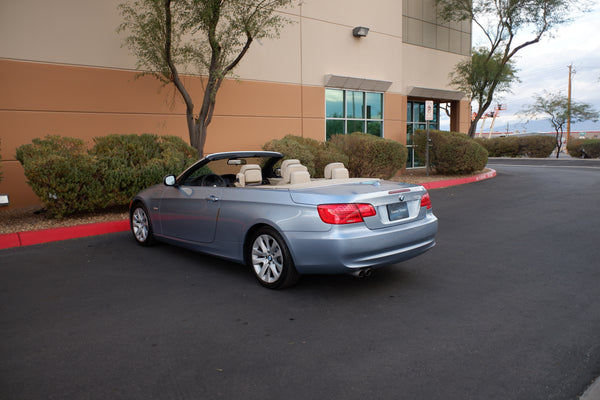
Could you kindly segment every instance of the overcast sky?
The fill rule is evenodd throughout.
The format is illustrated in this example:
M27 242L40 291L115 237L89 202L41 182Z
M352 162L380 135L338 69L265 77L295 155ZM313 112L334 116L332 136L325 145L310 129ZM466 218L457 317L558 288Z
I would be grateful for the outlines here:
M495 120L494 132L505 131L513 131L526 129L526 132L549 131L553 129L547 119L526 123L526 117L517 114L526 106L533 103L533 95L544 90L551 92L562 91L566 96L568 87L568 65L573 64L572 87L572 100L580 102L584 102L593 106L595 110L600 111L600 1L595 1L590 12L574 16L574 21L554 31L554 37L546 37L539 43L526 47L517 53L516 65L521 82L512 85L512 93L503 94L494 104L501 102L508 110L500 112L500 116ZM600 131L600 121L598 122L585 122L571 125L571 132L588 131ZM485 123L484 132L489 132L491 120ZM481 122L476 131L480 132ZM477 45L475 38L473 45ZM478 28L474 26L474 32Z

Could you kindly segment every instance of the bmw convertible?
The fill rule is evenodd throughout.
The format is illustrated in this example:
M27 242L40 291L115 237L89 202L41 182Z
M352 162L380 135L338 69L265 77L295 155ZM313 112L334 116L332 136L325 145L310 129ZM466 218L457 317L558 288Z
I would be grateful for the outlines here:
M351 178L343 163L328 164L324 169L324 178L312 178L307 168L295 159L285 159L281 153L261 151L243 151L211 154L200 160L178 176L165 176L164 182L144 190L136 195L130 204L130 227L136 242L142 245L150 245L158 241L180 246L248 265L263 286L274 290L294 285L302 274L349 273L359 276L370 276L372 269L404 261L421 254L434 247L438 221L433 213L429 194L422 186L370 178Z

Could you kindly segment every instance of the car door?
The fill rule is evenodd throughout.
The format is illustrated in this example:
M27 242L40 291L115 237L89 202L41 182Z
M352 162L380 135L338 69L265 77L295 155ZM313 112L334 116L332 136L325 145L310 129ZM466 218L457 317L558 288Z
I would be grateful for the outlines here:
M218 187L192 186L175 186L166 188L160 202L159 211L162 233L168 237L191 242L210 243L214 240L218 215L220 207L219 201L223 188Z

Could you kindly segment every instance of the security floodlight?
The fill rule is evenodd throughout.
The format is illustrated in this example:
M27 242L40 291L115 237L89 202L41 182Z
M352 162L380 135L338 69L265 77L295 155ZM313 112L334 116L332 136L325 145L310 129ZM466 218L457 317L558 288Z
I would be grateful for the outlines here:
M0 206L5 206L9 205L9 196L7 195L2 194L1 196L0 194Z
M354 37L366 37L369 31L369 28L360 26L356 27L355 27L352 32Z

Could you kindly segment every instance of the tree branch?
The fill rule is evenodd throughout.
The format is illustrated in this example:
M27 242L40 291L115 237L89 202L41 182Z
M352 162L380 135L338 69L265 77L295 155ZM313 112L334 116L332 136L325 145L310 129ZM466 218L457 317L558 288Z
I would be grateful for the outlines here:
M180 79L178 71L172 59L172 23L171 4L171 0L165 0L164 4L165 14L165 60L172 74L171 79L174 84L184 99L188 113L193 113L194 106L191 97Z

